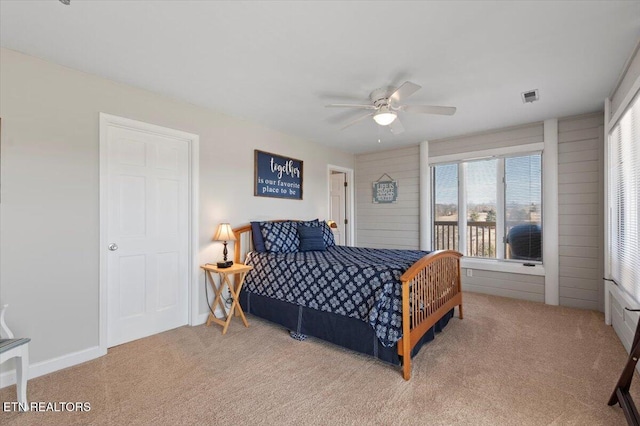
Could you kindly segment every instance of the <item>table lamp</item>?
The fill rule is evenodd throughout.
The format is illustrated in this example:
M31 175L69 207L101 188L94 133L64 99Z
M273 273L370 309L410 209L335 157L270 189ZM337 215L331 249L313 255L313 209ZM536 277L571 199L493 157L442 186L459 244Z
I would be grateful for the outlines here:
M213 241L222 241L224 245L223 253L224 257L223 262L218 262L217 265L218 268L227 268L233 265L233 261L227 260L227 253L228 255L227 246L227 241L235 241L236 238L229 223L221 223L218 227L214 236Z

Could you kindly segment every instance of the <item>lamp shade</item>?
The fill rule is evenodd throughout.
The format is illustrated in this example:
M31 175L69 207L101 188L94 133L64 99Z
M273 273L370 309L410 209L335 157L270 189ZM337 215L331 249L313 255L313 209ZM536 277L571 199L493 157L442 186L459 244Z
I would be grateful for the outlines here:
M235 241L236 238L229 223L223 223L219 224L213 239L215 241Z
M390 110L388 106L382 106L375 114L373 117L377 124L382 125L380 126L385 126L390 124L396 119L397 115L395 111Z

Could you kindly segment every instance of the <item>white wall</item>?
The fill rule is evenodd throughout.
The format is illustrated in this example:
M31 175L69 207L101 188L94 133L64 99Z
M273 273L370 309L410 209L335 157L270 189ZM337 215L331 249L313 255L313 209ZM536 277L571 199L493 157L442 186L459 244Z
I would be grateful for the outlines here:
M200 263L220 260L222 245L210 241L218 222L227 221L236 227L254 219L291 218L307 219L324 218L328 209L327 164L353 168L355 156L277 132L247 121L67 68L5 49L0 49L1 179L3 192L0 207L0 300L11 305L6 318L16 334L31 337L31 362L36 363L98 346L99 332L98 314L99 262L99 113L103 112L200 135ZM254 148L304 160L304 201L253 197ZM205 313L204 278L200 275L200 313Z

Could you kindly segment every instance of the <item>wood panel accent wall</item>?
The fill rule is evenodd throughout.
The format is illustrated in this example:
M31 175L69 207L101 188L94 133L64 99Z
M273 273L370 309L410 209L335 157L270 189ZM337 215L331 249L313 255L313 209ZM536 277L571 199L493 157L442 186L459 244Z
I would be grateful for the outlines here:
M494 130L462 136L429 141L429 157L435 157L445 155L464 153L536 143L543 142L544 123L540 122Z
M479 293L487 294L545 303L545 277L541 276L518 274L502 272L498 272L473 269L473 276L469 278L466 274L467 269L463 267L462 276L462 285L463 291L469 291Z
M559 119L559 177L559 221L560 305L598 310L604 309L602 283L604 243L603 221L604 203L604 143L603 112ZM357 245L363 247L419 249L419 146L356 156L356 189ZM429 142L430 156L442 155L539 142L543 136L543 123L531 124L472 135ZM544 277L473 269L473 277L466 277L466 269L462 275L462 285L464 290L534 301L544 302ZM386 172L399 181L398 204L374 205L371 201L371 183Z
M355 159L356 218L356 245L360 247L406 249L419 249L419 146L357 155ZM372 204L372 183L381 177L385 172L398 182L398 197L396 203L386 204Z
M599 310L604 310L602 281L603 273L604 239L603 221L604 211L604 113L596 113L560 119L558 124L559 138L559 169L559 235L560 277L560 305Z

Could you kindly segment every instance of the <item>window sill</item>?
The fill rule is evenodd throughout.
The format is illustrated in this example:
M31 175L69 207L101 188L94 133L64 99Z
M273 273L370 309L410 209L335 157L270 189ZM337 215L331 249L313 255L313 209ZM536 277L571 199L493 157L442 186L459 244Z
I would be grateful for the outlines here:
M511 273L529 275L544 276L545 272L543 264L535 264L535 266L525 266L521 263L500 261L487 259L476 259L464 257L461 260L461 268L484 270L489 271Z

